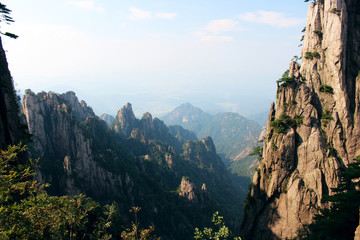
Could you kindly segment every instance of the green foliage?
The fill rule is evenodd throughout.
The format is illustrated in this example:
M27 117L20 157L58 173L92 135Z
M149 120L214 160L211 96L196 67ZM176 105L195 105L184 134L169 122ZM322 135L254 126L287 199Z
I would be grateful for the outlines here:
M336 14L340 16L341 12L341 9L335 8L333 8L329 11L332 13Z
M321 84L319 90L320 92L325 93L333 94L334 92L332 87L328 85L324 84Z
M23 146L11 146L5 151L1 150L0 158L0 239L109 239L113 236L109 233L115 218L119 219L115 209L115 205L102 207L94 201L81 195L73 197L67 196L59 197L49 196L44 189L45 186L40 184L34 180L36 164L36 161L29 160L22 164L17 164L17 155L27 149Z
M315 51L315 52L312 53L312 55L314 58L318 58L319 59L321 57L319 53Z
M325 110L322 114L321 119L328 120L332 120L332 114L330 110Z
M4 23L9 24L15 21L13 19L10 15L11 11L11 10L7 8L7 6L1 3L0 4L0 22L6 22ZM12 33L6 32L4 33L0 31L0 34L7 36L14 39L18 38L18 36Z
M289 83L293 82L296 80L292 77L289 77L289 70L286 70L283 74L281 78L276 81L278 83L284 86L285 86Z
M254 156L259 155L257 156L261 157L261 150L262 150L260 146L258 146L252 149L254 150L248 155L250 156Z
M270 125L277 133L285 133L288 128L295 128L302 124L303 120L303 116L297 115L294 116L294 118L291 118L291 117L284 114L280 116L280 118L271 122Z
M320 30L314 30L313 32L317 35L319 35L317 36L321 39L323 39L323 32Z
M332 114L330 110L326 110L324 111L323 111L321 115L321 120L322 118L325 128L326 126L329 122L331 119L332 121Z
M197 228L195 228L194 239L206 240L209 239L214 239L218 240L223 239L229 239L231 236L231 232L228 227L226 227L222 216L219 216L219 212L215 212L213 215L212 220L213 224L217 227L218 231L214 232L216 231L212 228L209 228L205 227L202 231ZM239 237L235 237L232 239L237 240L241 240L241 238Z
M274 128L277 133L285 133L288 128L288 127L283 120L284 119L279 119L272 121L270 124L271 127Z
M321 57L319 53L317 52L306 52L304 58L307 59L313 60L315 58L319 58Z
M340 176L340 183L337 188L332 190L336 193L331 196L326 196L323 198L323 202L331 203L329 208L322 209L314 218L314 222L303 229L299 230L297 239L309 240L322 239L328 240L337 239L354 239L354 233L356 228L359 224L360 190L359 192L360 182L359 183L360 174L360 157L357 157Z
M160 238L153 236L151 236L152 232L155 230L154 226L151 226L147 229L140 229L138 220L137 218L139 213L141 209L140 207L132 207L129 211L129 212L133 212L134 214L135 221L130 225L132 225L131 229L129 228L122 232L121 235L121 239L128 240L146 240L144 239L151 240L159 240Z

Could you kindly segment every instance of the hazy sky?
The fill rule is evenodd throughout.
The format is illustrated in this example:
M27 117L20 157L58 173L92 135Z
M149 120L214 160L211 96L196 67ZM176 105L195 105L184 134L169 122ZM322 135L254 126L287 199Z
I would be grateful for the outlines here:
M254 1L234 0L62 0L4 0L3 3L13 10L12 16L16 22L3 28L19 35L17 40L3 39L11 72L17 88L23 91L29 88L36 92L43 91L53 91L61 93L70 90L75 91L80 99L85 100L99 115L105 112L115 115L120 107L130 101L133 105L134 111L138 116L147 111L156 116L169 111L183 103L188 102L209 112L232 111L246 115L267 111L275 97L276 81L287 68L292 57L300 54L301 31L305 25L308 4L301 0L260 0Z

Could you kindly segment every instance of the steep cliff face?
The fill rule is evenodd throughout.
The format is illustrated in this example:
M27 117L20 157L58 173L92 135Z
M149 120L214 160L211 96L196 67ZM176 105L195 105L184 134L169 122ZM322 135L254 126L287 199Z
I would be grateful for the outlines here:
M19 108L15 91L9 69L4 49L3 49L1 37L0 38L0 149L5 149L7 145L11 145L18 144L24 137L24 128L21 127L19 115Z
M110 171L101 167L101 162L106 160L104 156L99 156L94 150L94 141L86 135L86 125L95 128L94 124L99 124L98 128L102 128L106 133L106 124L96 117L91 109L83 102L79 103L77 98L72 91L62 95L51 92L47 93L43 92L36 94L26 89L22 107L27 123L29 131L33 136L33 143L29 146L33 157L40 157L40 161L41 169L39 173L39 178L43 181L51 184L50 192L58 194L77 194L84 192L99 199L102 195L113 191L115 197L125 193L121 191L126 176L116 176ZM110 151L109 155L116 155Z
M342 169L360 153L360 115L359 111L360 79L359 75L360 65L360 1L336 0L323 0L310 4L302 52L302 63L300 68L297 63L291 62L289 70L289 76L284 76L279 82L276 105L271 106L267 127L267 136L265 140L259 167L254 175L250 195L247 200L246 214L242 226L242 233L245 239L288 239L296 236L296 231L304 225L310 223L318 208L324 207L321 201L322 197L327 194L332 194L332 188L337 186Z

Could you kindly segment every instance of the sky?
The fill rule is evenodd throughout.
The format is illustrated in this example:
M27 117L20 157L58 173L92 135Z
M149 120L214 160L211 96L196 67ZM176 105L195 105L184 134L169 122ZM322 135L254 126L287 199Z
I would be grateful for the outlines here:
M61 93L74 90L80 100L85 100L99 116L103 113L115 115L120 108L128 102L132 103L135 114L139 116L148 111L154 116L161 116L183 103L189 103L213 114L220 112L236 112L245 116L268 111L276 93L276 81L288 67L293 56L300 55L301 30L305 27L308 4L301 0L260 0L254 1L234 0L34 0L2 0L12 11L11 15L16 21L10 25L1 25L1 32L9 31L20 36L16 40L3 37L3 43L16 88L21 92L28 88L36 93L42 91L51 91Z

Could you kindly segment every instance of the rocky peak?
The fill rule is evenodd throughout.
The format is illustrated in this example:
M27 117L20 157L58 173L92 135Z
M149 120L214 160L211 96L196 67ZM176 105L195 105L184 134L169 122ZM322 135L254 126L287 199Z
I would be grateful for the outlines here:
M150 138L154 138L156 134L154 133L155 129L153 120L152 116L149 112L145 112L147 113L144 113L142 119L140 120L141 128L145 133L145 135L149 136Z
M94 116L95 116L95 114L92 109L92 108L87 106L87 103L83 100L79 101L76 95L73 91L70 91L63 94L61 94L62 98L66 100L74 112L75 117L80 121L84 121L87 117Z
M216 153L216 151L214 143L211 137L208 136L204 138L201 141L204 145L207 151L209 152Z
M332 188L337 187L342 169L360 153L360 122L359 103L360 87L358 73L360 66L360 36L359 17L360 1L342 0L335 1L327 0L320 0L310 4L302 52L302 62L301 67L295 62L290 63L289 75L279 79L276 106L273 102L270 110L262 154L262 159L252 181L253 186L248 199L244 221L242 225L242 234L247 239L291 239L296 237L296 231L312 221L313 216L317 213L319 208L325 207L321 201L324 195L332 193Z
M128 137L130 136L131 132L134 128L138 128L138 121L135 116L133 112L131 103L127 103L126 105L119 110L117 115L111 126L112 129L116 132Z

